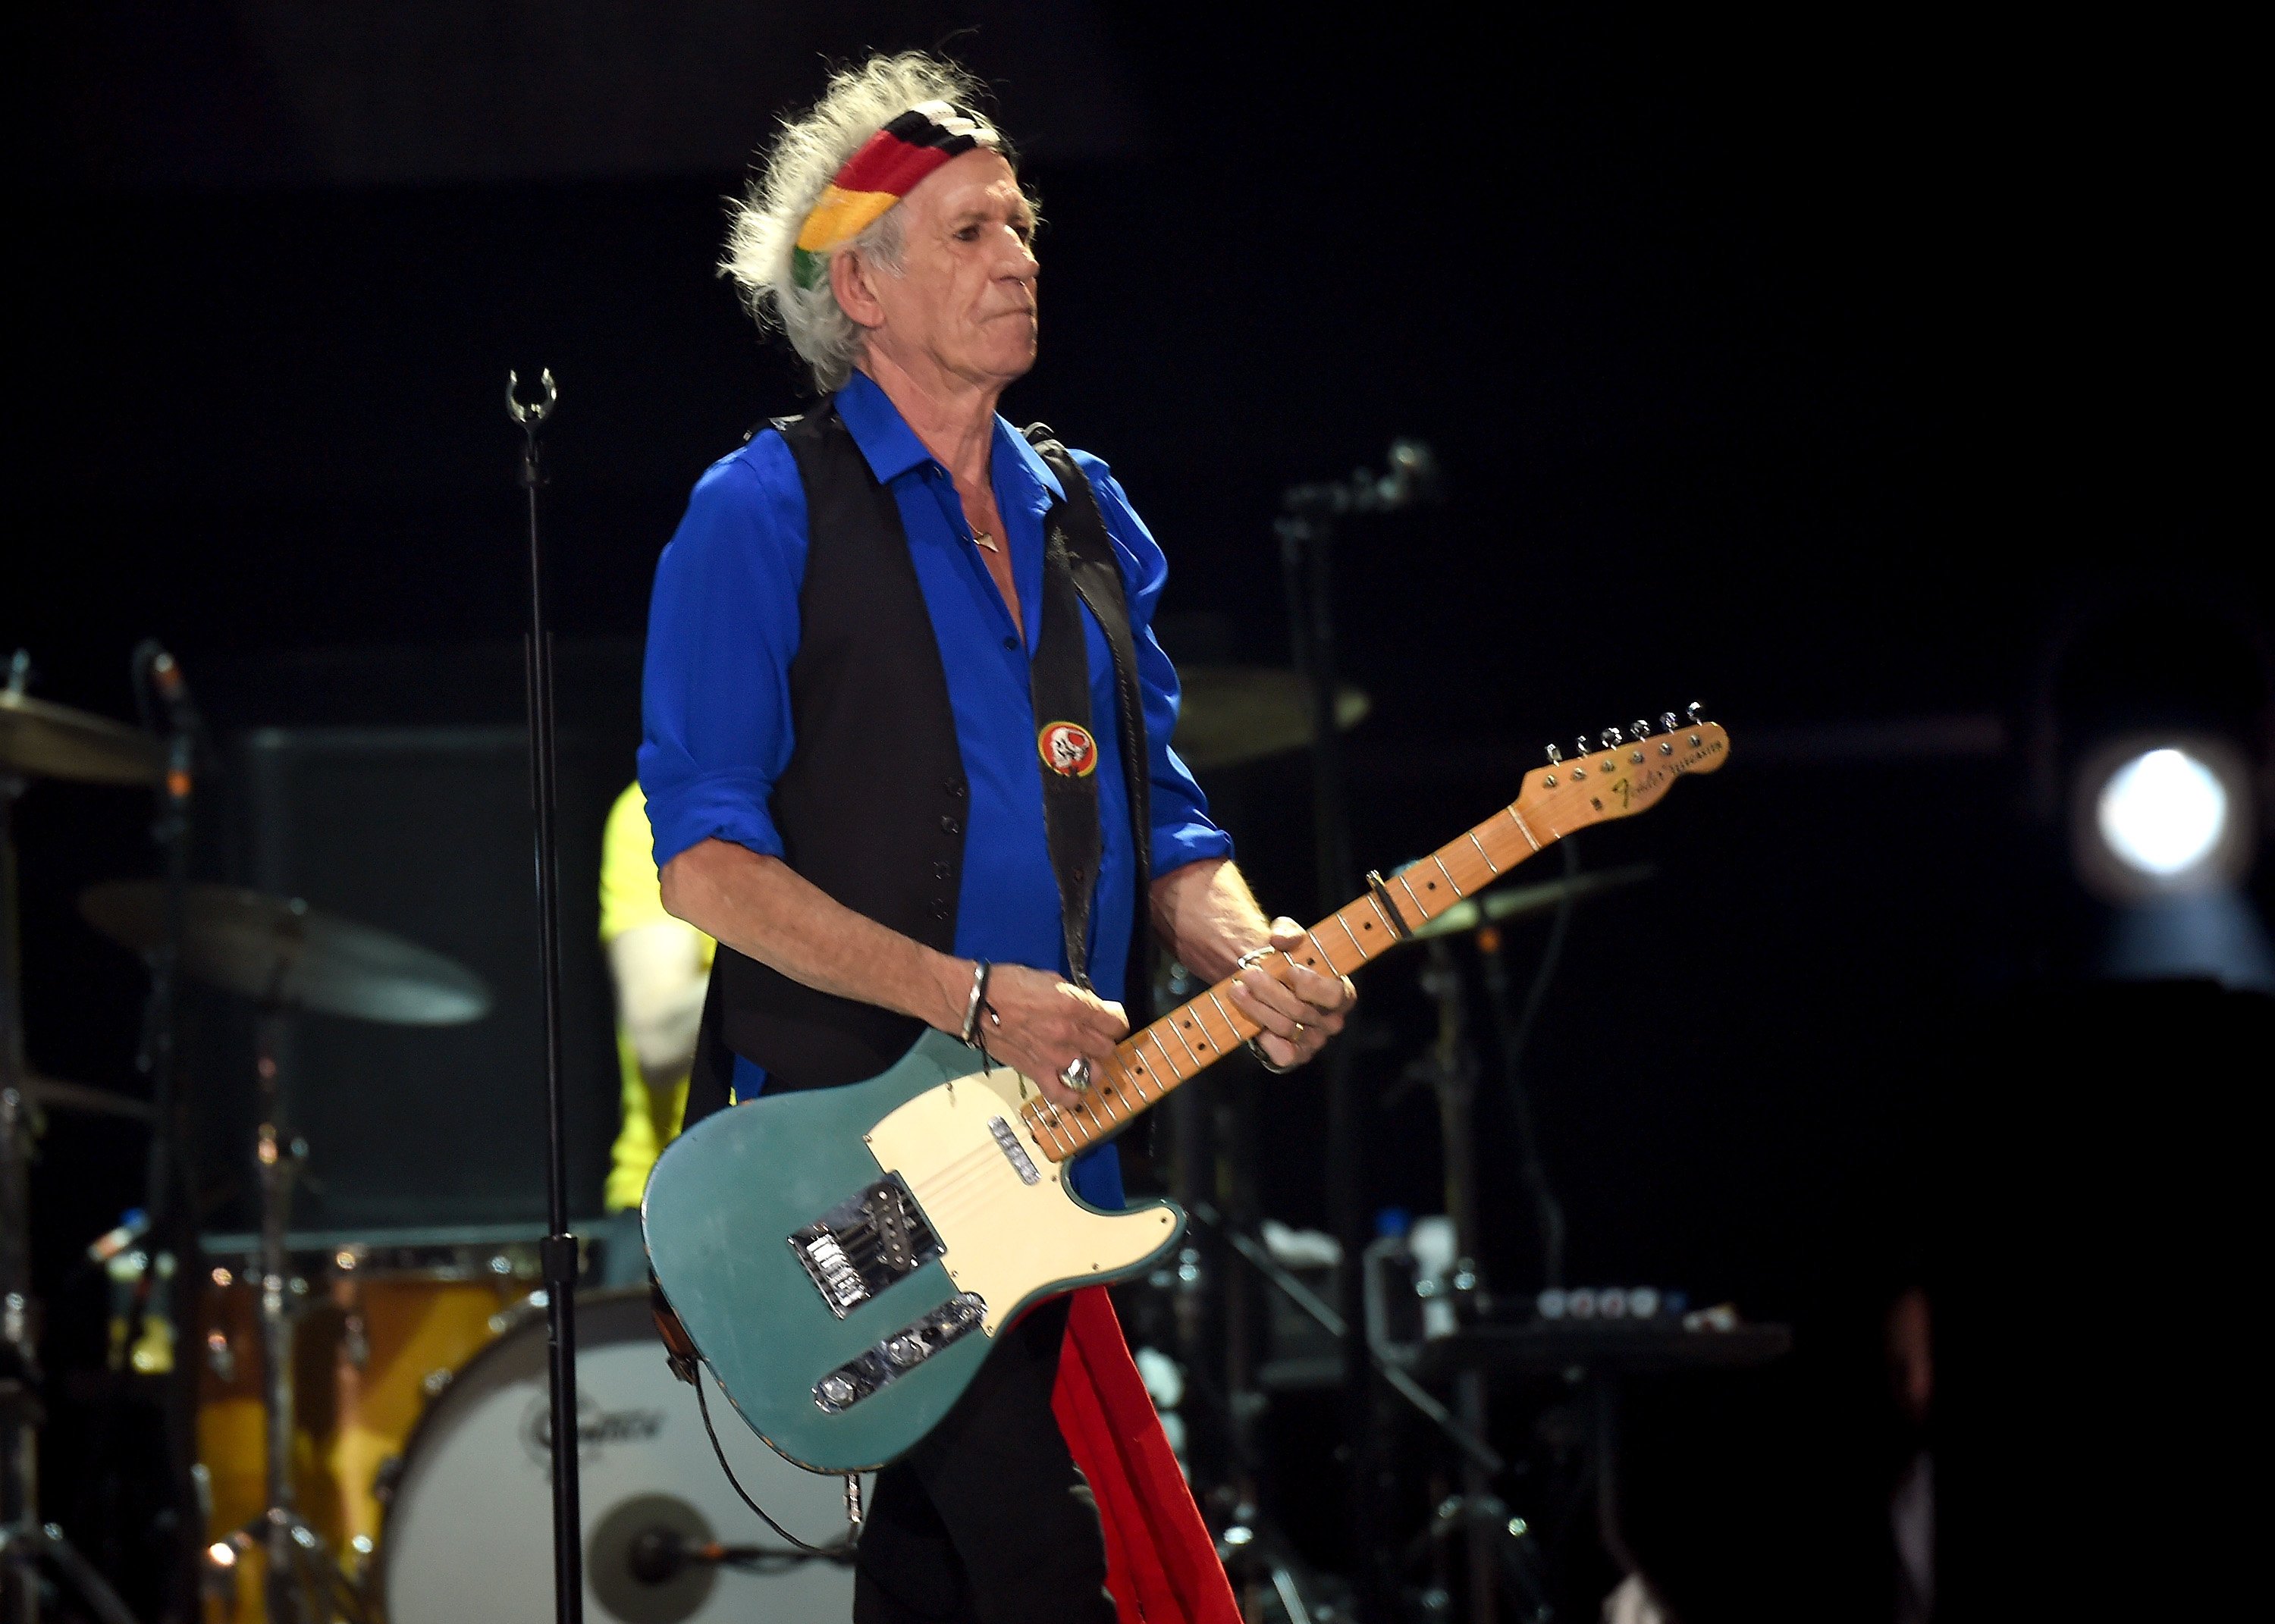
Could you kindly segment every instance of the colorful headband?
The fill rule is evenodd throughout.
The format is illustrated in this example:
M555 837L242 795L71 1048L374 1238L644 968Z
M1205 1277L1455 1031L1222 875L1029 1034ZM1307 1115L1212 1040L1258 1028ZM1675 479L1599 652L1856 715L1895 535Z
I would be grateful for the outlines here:
M923 103L895 118L869 140L837 173L802 223L791 254L793 276L799 288L812 291L826 278L828 253L863 232L933 171L974 147L997 147L1000 140L995 130L941 100Z

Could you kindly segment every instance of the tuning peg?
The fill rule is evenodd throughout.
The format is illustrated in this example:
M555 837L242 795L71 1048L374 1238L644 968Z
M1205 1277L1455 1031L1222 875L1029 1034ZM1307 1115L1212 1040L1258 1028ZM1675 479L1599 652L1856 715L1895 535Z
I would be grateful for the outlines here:
M1591 745L1585 736L1576 736L1575 755L1583 757L1590 752Z
M1673 732L1678 725L1678 720L1672 711L1662 713L1659 721L1661 730L1667 732Z
M1546 757L1548 764L1552 766L1560 765L1563 759L1561 752L1558 746L1552 743L1546 746Z
M1605 729L1601 736L1601 747L1606 750L1615 747L1621 741L1621 734L1617 727Z
M1641 742L1648 736L1650 730L1650 725L1647 720L1638 719L1630 724L1629 736L1633 741Z
M1686 708L1686 714L1692 727L1701 725L1704 721L1701 705L1697 702L1692 702Z

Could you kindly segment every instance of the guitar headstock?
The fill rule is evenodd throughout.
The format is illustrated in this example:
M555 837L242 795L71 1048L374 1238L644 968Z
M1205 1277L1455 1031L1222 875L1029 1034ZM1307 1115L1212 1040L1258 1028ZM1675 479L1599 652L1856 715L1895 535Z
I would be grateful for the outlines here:
M1527 774L1515 805L1519 812L1562 835L1595 822L1632 815L1655 804L1682 775L1717 771L1727 757L1730 741L1723 727L1703 719L1695 703L1684 717L1664 712L1656 726L1640 718L1625 729L1607 729L1593 742L1581 736L1568 759L1555 744L1548 746L1548 764Z

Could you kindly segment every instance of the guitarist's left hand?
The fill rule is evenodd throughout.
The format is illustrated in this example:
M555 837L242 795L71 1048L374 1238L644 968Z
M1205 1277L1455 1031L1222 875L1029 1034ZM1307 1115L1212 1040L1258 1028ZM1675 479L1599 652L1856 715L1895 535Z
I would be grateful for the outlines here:
M1334 978L1307 968L1295 961L1291 955L1306 944L1306 933L1295 920L1283 916L1272 921L1269 940L1278 956L1242 971L1233 982L1233 995L1243 1014L1263 1028L1258 1044L1274 1065L1286 1069L1309 1061L1342 1029L1357 994L1349 978Z

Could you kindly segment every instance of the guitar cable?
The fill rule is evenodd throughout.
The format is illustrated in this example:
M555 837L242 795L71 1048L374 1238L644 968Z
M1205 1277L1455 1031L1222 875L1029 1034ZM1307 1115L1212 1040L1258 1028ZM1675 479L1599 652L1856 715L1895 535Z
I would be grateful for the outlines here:
M739 1498L774 1533L800 1552L835 1561L849 1562L858 1551L862 1522L859 1516L858 1476L850 1475L847 1496L849 1519L852 1521L851 1531L842 1540L831 1545L817 1545L800 1539L777 1522L744 1489L728 1462L709 1416L707 1396L699 1369L694 1384L705 1431L723 1473Z

